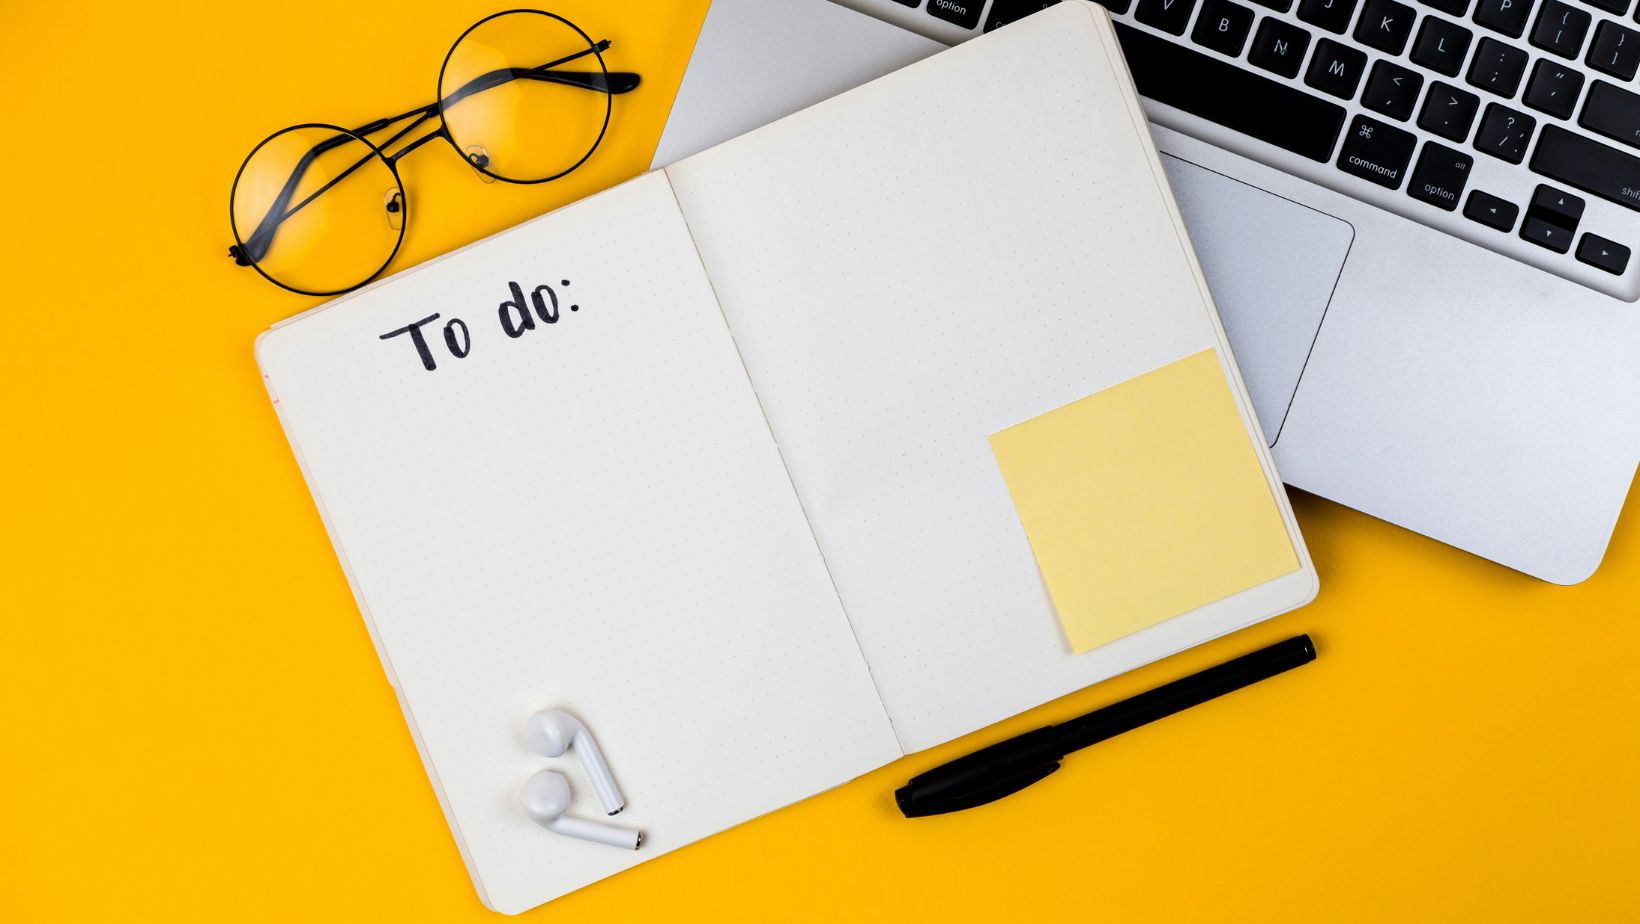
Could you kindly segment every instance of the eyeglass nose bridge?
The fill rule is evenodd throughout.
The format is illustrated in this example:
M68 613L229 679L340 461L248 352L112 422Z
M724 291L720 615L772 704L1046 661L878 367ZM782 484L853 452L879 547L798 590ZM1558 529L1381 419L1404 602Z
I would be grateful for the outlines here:
M480 181L487 184L494 183L497 179L486 171L491 163L491 159L486 149L481 145L474 144L467 147L463 153L470 166L474 167L474 172Z
M401 189L395 187L384 192L383 202L384 212L389 228L393 230L402 230L404 221L404 197Z

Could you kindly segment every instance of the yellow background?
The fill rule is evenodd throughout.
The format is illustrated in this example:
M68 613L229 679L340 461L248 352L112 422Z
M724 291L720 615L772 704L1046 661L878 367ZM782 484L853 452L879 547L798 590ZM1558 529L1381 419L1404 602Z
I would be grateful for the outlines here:
M303 120L355 123L430 100L447 43L496 4L200 3L106 5L10 0L0 6L6 137L0 148L0 526L0 921L494 920L477 902L329 545L257 378L250 347L256 332L311 303L278 290L227 259L227 189L244 153L270 131ZM531 914L534 920L850 919L1618 921L1640 918L1640 504L1631 501L1604 567L1584 586L1553 588L1317 499L1296 500L1324 585L1312 607L1057 702L579 892ZM611 65L643 72L645 87L619 101L608 144L572 178L535 189L479 184L446 147L422 151L403 165L415 218L397 267L410 265L641 171L651 154L705 2L556 0L553 9L616 41ZM909 775L976 744L1093 707L1300 630L1316 635L1318 663L1078 755L1051 780L980 812L909 822L896 816L889 793Z

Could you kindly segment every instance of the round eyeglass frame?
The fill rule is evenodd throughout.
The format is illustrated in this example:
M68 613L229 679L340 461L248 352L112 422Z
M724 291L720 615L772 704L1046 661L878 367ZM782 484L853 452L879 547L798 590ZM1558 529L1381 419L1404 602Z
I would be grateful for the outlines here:
M331 123L307 122L289 126L269 135L256 145L241 163L230 190L229 221L236 245L242 251L247 247L234 214L234 203L246 169L260 150L276 138L293 131L315 128L333 132L357 140L388 167L397 187L403 212L393 248L381 265L350 286L328 290L306 289L278 279L262 268L260 259L246 261L260 276L281 289L304 296L331 297L354 291L376 280L392 263L402 246L409 219L409 196L397 166L398 160L434 137L443 138L469 167L489 178L515 185L536 185L559 179L582 166L595 152L606 135L612 115L613 97L617 91L604 90L605 110L597 136L582 156L570 166L550 176L532 179L510 177L481 166L463 152L450 129L445 113L447 103L442 93L444 80L451 60L463 41L478 28L501 17L524 14L544 16L569 28L587 44L608 87L610 74L601 52L608 44L596 42L576 24L558 14L531 8L514 8L490 14L474 23L461 33L443 57L435 90L438 128L391 155L360 133ZM373 129L371 133L390 127L395 118ZM406 118L416 113L413 109Z
M243 249L247 246L240 232L234 212L238 188L246 169L261 149L284 134L307 129L321 129L349 137L365 145L373 156L385 164L393 177L398 190L402 212L394 246L381 265L357 283L343 288L331 290L308 290L281 281L262 268L260 259L246 263L265 279L281 289L304 296L331 297L351 292L375 280L393 261L402 246L409 219L409 198L395 160L366 138L352 131L330 123L308 122L289 126L270 135L256 145L242 163L232 185L229 202L229 219L236 245Z
M577 169L587 161L600 145L607 132L613 109L613 94L604 93L605 111L598 134L589 148L574 164L550 176L538 179L522 179L505 176L478 165L464 152L450 130L445 114L444 80L451 60L463 41L473 32L492 20L515 14L532 14L544 16L557 21L570 28L588 45L607 83L609 71L597 43L581 28L566 18L550 12L527 8L515 8L488 15L467 28L449 48L441 65L435 93L439 108L440 132L456 153L475 170L493 179L517 185L536 185L561 178Z

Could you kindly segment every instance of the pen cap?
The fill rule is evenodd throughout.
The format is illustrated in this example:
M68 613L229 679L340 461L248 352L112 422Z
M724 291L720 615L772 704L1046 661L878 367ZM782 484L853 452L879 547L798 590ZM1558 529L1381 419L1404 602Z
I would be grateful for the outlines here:
M995 744L914 777L896 793L896 802L907 818L942 813L981 804L1015 791L1055 770L1062 755L1057 729L1048 726Z

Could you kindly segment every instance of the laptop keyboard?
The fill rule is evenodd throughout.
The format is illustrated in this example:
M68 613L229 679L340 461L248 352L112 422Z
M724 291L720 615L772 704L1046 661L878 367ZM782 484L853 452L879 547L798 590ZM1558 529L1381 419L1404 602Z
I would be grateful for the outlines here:
M1631 0L1331 0L1105 0L1141 95L1325 167L1327 185L1360 196L1365 184L1405 196L1401 213L1578 279L1591 275L1554 261L1573 261L1615 277L1627 274L1640 226L1627 211L1612 210L1597 230L1584 221L1588 196L1640 212L1640 95L1631 84L1640 68L1640 11ZM892 0L965 30L989 31L1058 2L1051 0ZM1455 225L1424 209L1460 215L1467 221ZM1514 247L1491 235L1516 238L1538 249Z

